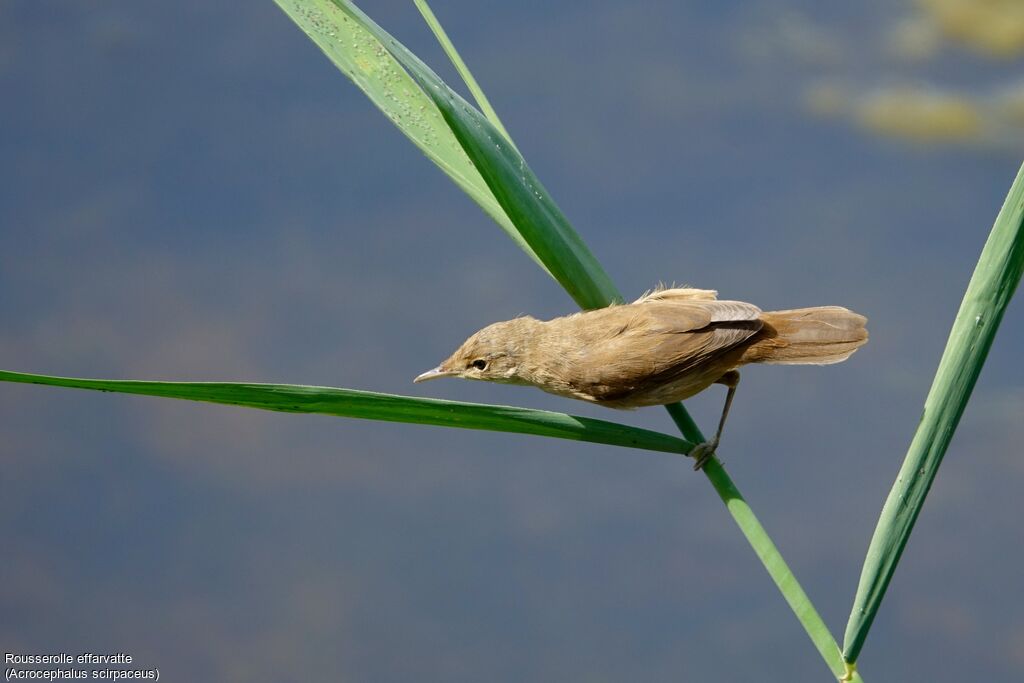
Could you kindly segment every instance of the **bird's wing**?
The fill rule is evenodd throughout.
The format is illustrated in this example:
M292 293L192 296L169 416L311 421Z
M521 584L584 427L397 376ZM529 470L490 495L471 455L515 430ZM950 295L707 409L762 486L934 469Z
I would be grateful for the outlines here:
M682 372L710 357L750 338L761 328L761 309L751 304L735 301L702 301L696 301L645 305L649 323L638 330L639 335L637 341L648 340L647 346L655 347L656 373L668 370ZM706 323L699 325L691 325L698 311L705 316Z
M652 383L667 382L694 370L756 334L762 326L759 307L744 302L692 299L672 301L648 301L626 307L634 310L628 324L611 337L581 349L584 371L580 373L581 391L599 396L601 401L627 395Z

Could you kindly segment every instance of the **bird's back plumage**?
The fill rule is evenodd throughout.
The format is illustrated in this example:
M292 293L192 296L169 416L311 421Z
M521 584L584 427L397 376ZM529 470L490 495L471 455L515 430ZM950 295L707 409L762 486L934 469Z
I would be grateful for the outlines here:
M715 291L684 288L651 291L633 303L574 314L542 323L542 329L534 338L534 351L523 366L529 382L551 392L595 402L611 407L628 408L674 402L698 393L733 369L751 362L821 364L842 361L867 339L863 317L837 306L764 313L755 304L717 299Z

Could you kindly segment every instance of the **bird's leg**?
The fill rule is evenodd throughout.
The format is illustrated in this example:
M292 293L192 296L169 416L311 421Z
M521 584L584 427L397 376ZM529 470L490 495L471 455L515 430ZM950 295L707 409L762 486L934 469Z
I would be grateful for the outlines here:
M700 470L714 454L718 446L740 378L739 371L733 370L726 373L714 383L726 385L728 390L717 430L715 436L710 440L696 446L689 455L695 459L694 470Z

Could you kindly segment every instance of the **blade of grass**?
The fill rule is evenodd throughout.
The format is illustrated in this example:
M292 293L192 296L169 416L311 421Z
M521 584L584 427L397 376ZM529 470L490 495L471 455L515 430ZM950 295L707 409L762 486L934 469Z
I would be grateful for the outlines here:
M884 505L867 553L844 639L844 658L849 662L856 662L888 586L984 363L1006 308L1020 280L1024 266L1024 170L1022 166L997 217L966 291L924 406L924 412L895 482Z
M322 414L333 416L515 433L573 440L676 454L687 454L694 445L675 436L612 422L561 413L523 408L459 402L317 386L215 382L173 382L71 378L4 371L0 371L0 381L34 384L188 400L239 406L279 412Z
M847 670L839 647L831 633L772 540L716 456L712 457L703 468L704 473L726 506L729 512L825 662L837 679L854 682L863 681L858 673ZM681 404L665 406L686 438L696 443L704 442L704 437Z
M431 96L458 140L511 220L551 273L582 309L602 308L622 298L606 273L521 156L481 114L449 89L437 87L427 82L420 83Z
M475 110L445 84L414 71L413 75L434 102L470 159L485 178L488 186L516 227L562 285L583 309L603 307L623 299L602 267L526 163L481 89L425 0L413 1L480 106L480 112ZM582 271L583 286L577 285ZM481 124L481 117L491 126Z
M392 122L472 199L542 268L547 269L525 242L504 212L445 124L436 108L382 42L398 43L349 3L336 3L331 0L275 0L278 5L307 35L339 70L349 77Z
M501 177L507 187L484 178L486 186L506 217L510 219L519 244L528 246L530 251L583 308L597 308L622 299L610 279L526 165L525 161L484 116L448 86L426 65L348 0L276 0L280 5L345 72L349 65L366 63L369 52L382 62L361 69L372 75L387 69L387 78L398 79L397 72L411 76L415 84L401 79L401 88L425 92L434 112L443 104L442 114L450 135L469 129L478 131L480 142L494 149L496 158L503 160ZM470 153L469 159L482 177L484 170ZM464 140L456 140L465 155L468 151ZM385 62L381 52L390 53L391 60ZM343 29L347 31L344 41L337 39ZM510 207L518 211L516 216L507 215ZM509 192L515 196L514 202L508 196Z
M432 31L445 52L470 91L480 110L501 134L509 144L515 145L506 129L484 93L452 43L438 20L425 0L414 0L415 5Z

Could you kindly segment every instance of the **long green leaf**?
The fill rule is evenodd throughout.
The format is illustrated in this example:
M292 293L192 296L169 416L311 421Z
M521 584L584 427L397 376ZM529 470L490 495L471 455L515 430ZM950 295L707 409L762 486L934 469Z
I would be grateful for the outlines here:
M694 444L674 436L612 422L548 411L403 396L345 389L302 385L211 382L160 382L69 378L4 371L0 371L0 381L34 384L142 395L233 405L272 411L321 414L344 417L528 434L678 454L687 454Z
M449 89L424 81L420 83L431 96L462 146L485 180L500 204L525 239L555 278L583 309L601 308L622 299L615 286L519 153L484 116Z
M519 234L463 151L433 103L416 84L385 44L396 50L399 44L350 3L334 2L330 0L274 0L281 8L313 41L336 66L355 83L384 114L491 217L529 255L542 267L546 268ZM427 68L406 50L401 48L405 61L418 69Z
M466 85L477 104L480 110L510 144L514 146L514 142L502 123L497 113L449 38L443 27L437 19L426 0L414 0L414 3Z
M825 662L837 679L854 683L863 683L860 674L846 666L839 647L831 633L767 532L718 459L712 456L702 470L726 506L729 512ZM705 439L687 412L677 403L666 407L683 434L692 441L700 443Z
M318 8L311 38L329 43L337 32L336 23L358 22L361 40L373 39L398 62L428 96L484 181L519 235L550 273L583 308L598 308L620 300L620 295L603 269L570 225L521 156L481 113L443 82L430 68L347 0L293 0L282 5L291 14L307 18L311 12L297 9L308 3ZM325 17L323 4L336 7L334 25ZM346 51L345 46L330 43L339 60Z
M1006 308L1024 272L1024 170L1022 166L999 213L966 291L924 406L924 412L896 480L884 505L866 557L844 639L844 658L849 662L856 662L875 616L984 363Z

